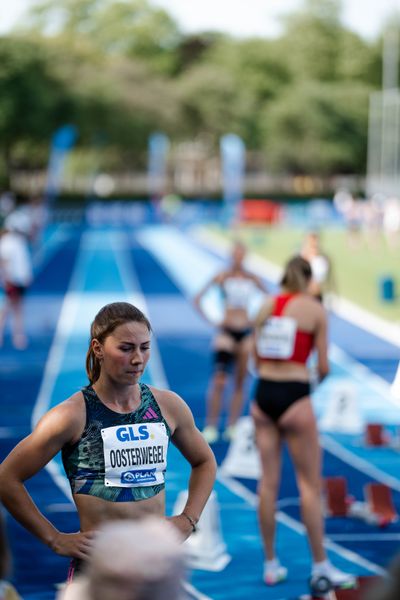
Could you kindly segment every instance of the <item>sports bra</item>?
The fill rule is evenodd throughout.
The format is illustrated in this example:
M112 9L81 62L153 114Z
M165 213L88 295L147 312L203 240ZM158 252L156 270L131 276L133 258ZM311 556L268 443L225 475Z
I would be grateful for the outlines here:
M141 394L141 403L137 410L129 413L116 413L101 402L92 386L82 388L86 410L86 423L81 439L73 445L67 445L62 448L62 460L73 494L85 494L116 502L138 501L156 496L164 487L164 473L166 468L168 444L171 436L171 431L150 388L143 383L139 383Z
M294 339L292 345L292 351L290 355L283 358L278 356L273 356L269 357L263 356L258 353L258 359L262 361L278 360L288 362L294 362L304 364L306 363L313 347L314 339L314 334L309 332L298 329L296 325L294 329ZM272 317L283 317L283 312L287 304L298 294L291 293L289 294L281 294L276 297L273 309L269 319ZM294 318L289 320L294 322ZM266 322L268 323L268 318Z
M248 311L250 301L255 289L254 281L250 277L245 277L229 275L229 276L225 278L221 285L222 292L226 307L232 309L242 309Z

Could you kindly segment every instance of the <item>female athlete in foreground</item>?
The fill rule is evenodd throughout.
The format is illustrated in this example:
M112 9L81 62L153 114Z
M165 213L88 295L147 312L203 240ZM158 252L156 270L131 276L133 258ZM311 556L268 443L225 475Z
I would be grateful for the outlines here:
M216 469L213 453L196 427L190 410L183 400L171 391L158 389L139 382L150 357L151 326L144 314L131 304L119 302L106 305L99 312L91 325L91 337L86 364L90 384L45 414L30 435L19 443L0 466L0 495L5 507L27 529L58 554L85 561L90 553L93 534L102 522L120 519L139 519L146 515L163 516L165 511L165 474L169 441L173 442L191 465L188 499L182 514L169 518L186 539L194 529L213 487ZM44 467L60 450L80 520L80 532L64 533L56 529L39 510L27 492L24 483Z

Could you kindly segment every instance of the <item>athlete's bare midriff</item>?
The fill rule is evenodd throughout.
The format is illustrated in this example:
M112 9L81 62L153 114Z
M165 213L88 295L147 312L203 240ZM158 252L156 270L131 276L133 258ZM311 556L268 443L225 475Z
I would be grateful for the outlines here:
M238 331L248 328L251 324L247 310L240 308L230 308L226 307L224 317L221 324L223 327L227 327L233 330Z
M270 360L266 361L259 361L258 372L260 378L276 381L294 381L309 382L309 372L305 364L289 361Z
M86 531L95 529L102 523L113 520L132 519L139 519L148 515L154 515L163 517L165 514L165 491L163 490L151 498L138 501L122 502L115 502L102 499L94 496L81 494L74 494L74 501L78 511L81 531Z

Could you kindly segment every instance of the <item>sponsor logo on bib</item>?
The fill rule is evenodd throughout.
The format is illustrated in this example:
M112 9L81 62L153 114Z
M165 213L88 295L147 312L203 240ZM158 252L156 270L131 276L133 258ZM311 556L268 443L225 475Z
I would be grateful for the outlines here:
M156 482L155 467L154 469L125 471L126 472L121 473L121 484L126 484L130 485L141 484L141 485Z

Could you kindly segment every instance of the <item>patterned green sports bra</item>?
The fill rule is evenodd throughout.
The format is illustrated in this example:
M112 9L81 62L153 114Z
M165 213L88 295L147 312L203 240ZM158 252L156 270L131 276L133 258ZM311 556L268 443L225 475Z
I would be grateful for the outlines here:
M82 389L86 407L86 424L81 438L76 444L63 446L62 451L62 460L73 494L85 494L116 502L140 501L157 495L165 486L164 476L167 463L167 452L171 434L170 429L150 388L145 384L139 383L141 394L141 403L138 409L131 413L123 414L112 411L103 404L91 386Z

